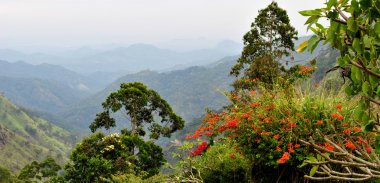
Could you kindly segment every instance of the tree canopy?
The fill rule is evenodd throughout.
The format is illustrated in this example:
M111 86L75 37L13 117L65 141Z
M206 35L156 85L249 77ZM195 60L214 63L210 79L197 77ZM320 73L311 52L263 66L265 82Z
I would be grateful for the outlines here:
M245 34L243 38L244 42L244 46L241 57L238 59L237 64L232 67L230 74L238 77L242 72L245 78L252 79L258 78L265 83L273 83L275 78L278 76L281 71L281 67L277 60L283 56L288 56L290 51L294 51L294 43L293 41L297 39L297 31L290 25L290 21L286 11L280 8L276 2L272 2L268 7L259 11L259 15L255 19L251 26L251 30ZM266 71L267 67L261 68L263 62L268 62L268 64L263 64L272 68ZM260 62L260 64L253 64L256 62Z
M120 111L128 116L131 123L131 130L132 134L138 134L145 137L146 131L147 128L150 133L150 138L155 139L159 138L161 135L165 137L170 137L171 133L184 127L184 120L179 116L174 113L171 107L156 91L149 89L143 84L138 82L133 83L123 83L118 91L111 93L103 103L104 111L98 114L95 120L90 126L91 131L93 132L102 127L108 129L116 126L115 120L110 114ZM161 125L155 121L155 114L161 118ZM150 124L148 128L143 127L146 124Z

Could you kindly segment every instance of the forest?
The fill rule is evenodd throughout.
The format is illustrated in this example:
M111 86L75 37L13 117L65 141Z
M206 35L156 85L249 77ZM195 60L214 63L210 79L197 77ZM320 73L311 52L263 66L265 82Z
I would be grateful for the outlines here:
M17 107L0 94L0 108L8 109L0 112L0 141L0 159L4 159L0 165L0 183L61 182L143 183L176 182L190 183L213 182L349 182L380 182L380 20L380 0L327 0L323 8L299 11L302 16L307 17L305 25L314 34L296 45L298 33L291 24L287 12L274 1L259 11L250 28L243 38L244 46L238 58L228 58L230 62L222 62L223 66L217 65L218 70L194 68L185 71L195 75L206 73L193 80L179 81L170 88L186 94L178 96L170 96L164 92L160 93L141 81L126 82L107 88L113 92L100 94L95 100L105 97L101 104L89 102L81 105L96 105L99 110L82 107L92 112L91 122L70 114L84 112L78 108L62 113L63 118L77 121L66 129L85 129L90 132L84 137L69 133L57 123L51 124L42 119L50 117L40 113ZM211 94L209 88L198 89L204 97L197 100L206 101L209 106L223 106L216 109L200 109L195 106L196 114L190 114L186 111L177 114L175 109L189 105L191 92L197 92L188 88L181 88L176 86L196 83L218 82L224 87L223 101ZM139 75L149 75L149 82L157 83L158 78L177 80L186 73L177 71L164 75L147 71ZM318 50L320 54L304 64L298 64L293 53L314 53ZM21 167L5 157L12 157L12 152L22 150L20 146L27 146L28 152L16 157L26 165ZM206 79L217 75L221 70L232 77L230 86L227 78ZM163 95L173 100L185 101L180 105L172 106ZM28 126L16 121L29 121ZM188 122L192 117L196 122ZM34 160L36 156L45 157Z

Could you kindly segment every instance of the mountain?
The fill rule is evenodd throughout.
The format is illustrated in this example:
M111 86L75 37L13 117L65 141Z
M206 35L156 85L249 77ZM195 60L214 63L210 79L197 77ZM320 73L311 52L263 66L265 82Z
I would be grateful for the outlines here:
M161 96L167 100L176 112L189 122L203 114L206 107L218 110L228 102L223 92L228 91L230 85L235 77L229 77L230 68L235 64L238 57L227 57L221 60L205 66L197 66L179 70L164 72L157 72L148 70L137 73L124 76L120 78L111 84L104 90L74 105L67 110L59 114L60 118L65 119L65 124L79 131L88 131L88 127L97 113L101 111L101 104L112 91L118 90L120 83L137 81L145 83L149 87L157 91ZM327 46L317 46L317 53L312 54L302 53L303 54L294 53L294 58L305 58L301 64L306 64L317 54L318 66L322 69L318 69L314 77L321 77L322 73L326 72L326 69L331 68L337 55Z
M13 78L2 76L0 74L0 92L7 97L13 102L24 107L42 111L46 111L52 113L56 113L61 110L67 107L88 95L88 93L79 92L78 90L69 87L56 82L39 79L21 78Z
M47 63L61 66L82 74L90 74L94 72L127 73L134 73L139 71L148 69L153 70L167 70L178 65L183 65L187 67L197 65L204 65L227 56L239 54L241 50L241 44L231 41L226 40L219 43L213 47L181 52L172 50L159 48L155 46L147 44L135 44L125 47L119 47L106 50L101 50L85 47L74 50L63 51L60 53L37 53L27 54L11 50L0 50L0 59L13 62L22 61L33 64L38 64Z
M1 165L14 171L18 170L32 161L36 160L40 161L50 155L61 163L68 160L69 152L75 141L75 137L73 136L67 131L43 119L29 114L9 101L5 97L0 95L0 163Z
M97 113L101 111L101 104L110 93L119 89L121 83L126 82L132 82L137 81L142 82L152 89L156 90L172 106L174 111L188 121L190 121L194 118L199 116L204 113L206 107L213 109L218 109L228 103L228 102L223 92L228 90L230 84L234 78L229 76L228 74L237 57L227 57L215 64L208 66L196 66L185 69L161 73L147 70L134 74L130 74L122 77L108 86L106 89L72 106L72 108L60 114L61 118L66 120L67 125L71 125L73 129L80 131L89 131L88 127Z
M48 80L52 82L56 82L79 92L86 93L93 93L103 88L107 84L109 84L112 80L111 78L107 78L104 76L100 77L96 77L96 75L92 75L91 77L85 76L72 71L60 66L45 63L41 64L35 65L30 64L23 61L18 61L13 63L5 61L0 60L0 76L4 76L14 78L32 78L37 79ZM112 76L109 72L108 76Z

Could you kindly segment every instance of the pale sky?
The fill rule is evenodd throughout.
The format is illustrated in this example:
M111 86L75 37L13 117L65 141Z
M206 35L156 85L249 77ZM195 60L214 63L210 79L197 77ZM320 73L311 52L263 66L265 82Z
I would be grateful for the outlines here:
M260 9L264 8L273 0L0 0L0 48L32 49L55 47L61 47L65 48L98 45L143 43L154 44L159 46L176 39L197 39L202 38L215 41L227 39L241 42L243 34L248 31L252 22ZM288 11L292 23L302 36L306 34L306 28L303 24L307 19L297 13L301 10L322 7L325 0L277 0L280 6Z

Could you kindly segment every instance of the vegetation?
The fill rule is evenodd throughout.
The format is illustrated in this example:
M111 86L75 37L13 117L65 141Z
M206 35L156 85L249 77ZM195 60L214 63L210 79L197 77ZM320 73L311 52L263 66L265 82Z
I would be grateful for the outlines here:
M238 60L236 65L233 66L230 74L238 77L242 70L244 70L242 79L235 81L234 86L236 88L246 87L241 83L247 80L258 79L266 83L268 87L274 84L280 76L284 75L284 69L279 62L279 59L285 56L289 56L289 51L294 51L294 43L293 41L297 39L297 31L290 25L290 21L286 11L278 7L277 2L272 2L268 7L259 11L259 15L255 19L251 26L251 30L245 34L243 39L245 47L244 48L241 56Z
M333 0L328 0L325 8L301 11L300 14L310 17L306 23L311 30L316 34L311 38L300 46L299 50L302 51L307 47L309 51L313 51L313 47L321 41L325 43L329 43L335 48L339 50L341 54L337 61L343 77L348 77L351 81L346 88L346 93L351 96L360 95L361 100L353 118L359 122L363 127L365 132L372 133L376 136L379 134L378 127L380 123L378 116L380 102L377 101L380 96L380 79L378 43L379 43L380 25L378 21L380 17L379 1L372 1L364 0L360 1L354 0L339 1ZM378 157L380 139L376 137L376 142L371 143L376 149L376 153L373 149L367 153L361 151L357 152L349 152L345 149L339 149L330 153L335 154L340 153L344 155L321 164L324 169L320 168L324 174L308 178L319 180L333 179L338 180L365 180L373 178L380 178L379 172L380 168ZM324 166L333 164L342 166L348 163L356 163L353 167L343 170L332 168L325 168ZM330 24L327 28L318 23L320 18L329 18ZM336 144L339 143L329 138L325 137L325 141L332 141ZM312 142L304 142L310 146L314 146Z
M7 157L5 158L0 158L0 164L5 167L13 171L19 170L27 164L35 160L39 161L48 156L58 159L60 164L67 161L69 152L75 139L69 132L42 119L34 116L32 116L16 106L4 97L0 96L0 119L1 123L0 126L0 157Z
M110 94L102 104L104 111L97 114L90 128L93 133L77 144L70 156L70 162L66 164L62 173L58 173L61 167L50 157L40 163L34 161L23 168L16 177L7 169L0 166L0 179L10 182L25 181L77 182L302 182L305 178L317 181L370 181L380 179L380 140L379 136L380 74L378 49L380 36L380 1L362 0L328 0L325 8L301 11L302 15L310 17L306 23L315 34L308 40L299 45L298 51L314 51L322 40L336 50L325 48L318 60L324 61L318 63L314 60L308 65L295 65L287 70L283 68L279 61L293 50L296 32L290 24L286 11L278 7L277 3L273 2L266 8L260 11L250 30L244 37L245 46L242 55L229 73L238 77L234 85L234 91L226 94L230 104L217 111L208 110L201 123L195 131L186 136L186 142L172 141L177 150L171 154L177 163L164 166L166 162L162 148L154 143L162 137L168 137L184 127L184 121L158 93L139 82L123 83L117 91ZM0 111L0 118L4 119L6 126L0 128L0 146L10 144L15 147L20 145L19 139L26 137L37 140L58 134L63 138L67 136L57 127L43 123L41 119L31 117L26 124L14 119L21 116L28 117L26 113L3 101L5 112ZM95 131L101 128L109 129L116 126L118 115L128 116L127 128L109 135ZM340 74L344 82L338 83L339 76L333 74L324 78L325 72L341 69ZM329 18L330 25L325 27L318 23L321 18ZM316 84L312 84L310 79L316 68L320 67L314 75ZM16 134L13 143L9 137L12 133ZM56 149L63 151L58 140ZM163 168L169 173L161 174ZM38 150L37 154L41 154L44 150ZM332 66L336 61L338 66Z
M177 116L173 111L169 104L164 100L160 96L156 91L149 89L143 84L138 82L133 83L123 83L118 91L111 93L104 103L102 104L105 111L98 114L94 122L90 126L91 131L95 132L97 128L104 127L107 129L116 125L114 119L110 117L110 112L117 112L125 109L125 113L129 118L131 127L130 134L144 136L146 134L144 125L149 124L150 139L158 139L161 135L165 137L170 137L170 134L184 127L184 122L181 117ZM153 111L161 118L161 123L165 124L162 126L154 121Z

